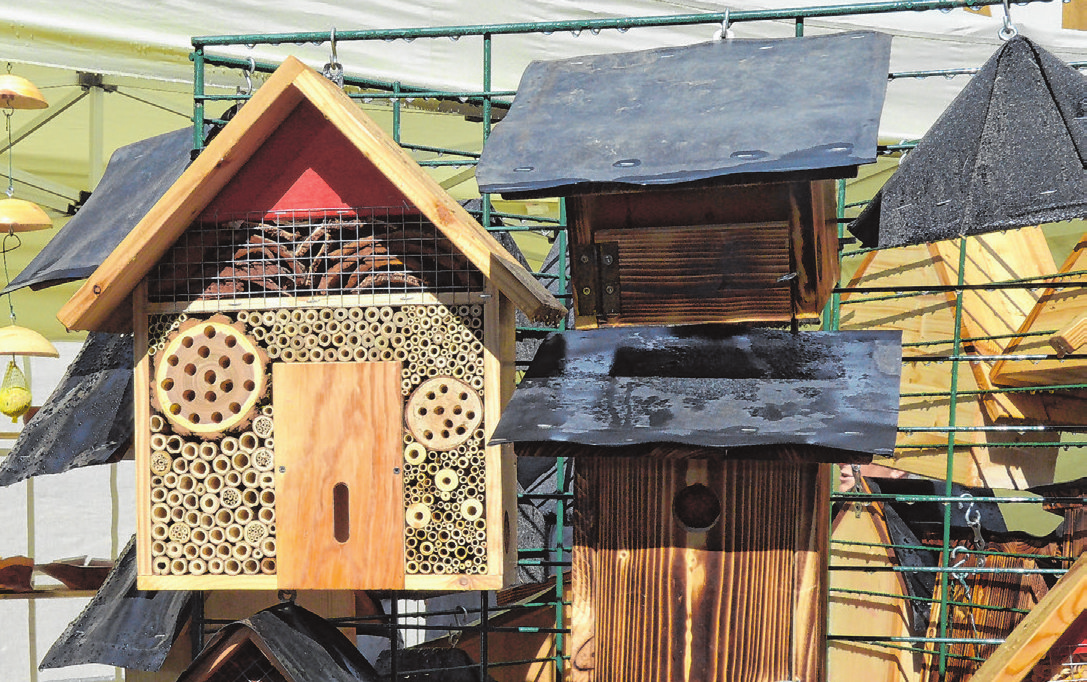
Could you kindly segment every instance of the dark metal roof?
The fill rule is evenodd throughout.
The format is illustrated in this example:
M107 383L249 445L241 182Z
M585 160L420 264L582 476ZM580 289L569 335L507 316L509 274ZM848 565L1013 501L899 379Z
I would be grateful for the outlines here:
M100 181L91 196L78 212L10 283L2 292L12 291L28 286L37 289L87 277L96 269L177 179L189 164L193 134L191 128L152 137L120 148L114 152Z
M739 333L724 327L702 325L690 327L631 327L553 334L544 342L505 411L493 437L494 442L564 442L607 447L668 443L715 448L738 448L773 445L800 445L831 449L830 460L844 452L887 455L893 451L898 413L902 337L898 331L812 332L754 329Z
M683 183L724 176L819 171L818 177L852 177L857 165L875 161L878 125L886 88L891 38L872 31L778 40L724 40L685 46L533 63L525 70L511 111L490 135L475 173L482 192L568 194L575 186L589 184L653 185Z
M889 247L922 243L1087 216L1087 122L1083 107L1087 97L1087 77L1021 35L1005 43L984 65L913 150L904 157L897 171L849 228L866 246Z
M67 628L49 650L40 665L42 669L94 663L156 672L162 665L189 615L190 604L193 593L188 591L139 591L136 587L135 537L132 538L103 585L83 611Z
M92 332L55 390L21 432L8 456L0 464L0 486L6 486L36 475L60 473L73 468L116 461L124 455L133 435L133 341L131 335Z
M379 677L371 665L351 642L332 623L293 603L279 603L248 618L230 624L221 629L193 662L188 670L178 678L178 682L194 682L188 672L207 657L218 655L218 644L225 641L239 629L248 628L263 644L263 650L269 652L288 674L290 682L378 682Z

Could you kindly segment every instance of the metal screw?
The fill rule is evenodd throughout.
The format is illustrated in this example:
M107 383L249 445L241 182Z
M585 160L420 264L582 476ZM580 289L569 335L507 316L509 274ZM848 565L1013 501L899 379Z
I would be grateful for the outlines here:
M393 471L394 475L399 475L400 473L400 467L394 467Z
M592 290L588 287L586 287L582 289L582 294L586 296L590 295Z
M279 469L279 473L285 473L286 471L286 467L284 466L280 466Z
M605 265L612 265L613 261L613 257L610 255L605 255L603 259Z
M611 295L615 293L615 289L614 286L608 285L605 290L607 294Z
M580 257L580 262L584 263L588 263L589 259L588 255L584 254L583 253Z

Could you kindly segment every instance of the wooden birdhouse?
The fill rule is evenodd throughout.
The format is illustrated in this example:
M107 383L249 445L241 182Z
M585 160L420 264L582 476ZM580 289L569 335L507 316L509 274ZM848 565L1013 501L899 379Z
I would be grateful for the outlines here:
M476 174L481 190L511 196L566 196L576 327L712 322L768 324L817 319L839 277L835 178L855 176L857 164L875 161L876 134L886 83L890 38L874 33L849 33L790 40L725 40L683 47L532 63L523 75L515 104L488 140Z
M279 604L259 612L248 618L228 624L217 633L183 673L177 678L178 682L231 682L242 679L252 682L353 682L378 679L378 674L353 643L330 622L299 606L289 602Z
M505 412L492 442L514 442L519 456L567 456L575 459L573 587L571 626L571 679L597 682L625 680L824 680L830 462L865 461L894 450L901 355L899 332L801 333L762 329L734 335L716 326L634 327L555 334L545 340Z
M290 58L222 130L61 311L60 318L70 329L133 330L135 339L138 564L141 589L483 589L500 587L513 561L514 487L510 452L485 443L513 386L514 306L539 320L560 319L563 307L337 87L298 61Z

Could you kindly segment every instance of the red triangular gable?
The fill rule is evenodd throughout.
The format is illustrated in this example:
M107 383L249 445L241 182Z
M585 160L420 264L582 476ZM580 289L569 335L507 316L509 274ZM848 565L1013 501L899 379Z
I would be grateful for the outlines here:
M203 211L198 219L203 222L220 222L248 215L254 218L270 218L272 213L288 211L307 211L314 220L329 214L351 213L358 207L389 209L390 213L398 214L419 212L391 182L308 101L302 101L269 137Z

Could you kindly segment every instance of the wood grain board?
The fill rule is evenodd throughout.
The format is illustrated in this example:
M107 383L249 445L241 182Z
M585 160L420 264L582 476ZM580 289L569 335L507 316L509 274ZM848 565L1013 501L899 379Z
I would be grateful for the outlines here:
M829 465L742 461L715 462L700 459L671 462L637 459L584 458L578 462L575 489L575 526L570 680L602 682L614 680L677 681L681 680L771 682L787 679L822 680L825 668L826 538L825 508L828 502ZM699 483L718 494L721 516L707 531L688 530L672 515L674 494Z
M400 362L274 364L273 369L277 471L277 510L279 541L279 587L283 589L342 589L395 588L403 586L403 500L401 467ZM345 483L349 491L349 533L345 542L335 538L333 488Z
M866 642L834 640L835 636L857 635L876 638L909 636L910 607L905 597L910 593L901 573L879 570L896 565L893 549L881 545L891 545L882 503L863 504L861 514L854 513L854 504L849 504L834 518L831 535L830 562L832 567L873 570L830 570L829 629L828 659L829 679L855 679L867 682L917 682L921 679L919 662L913 653ZM865 544L847 545L834 543L846 541Z
M877 463L930 477L945 478L947 469L948 432L942 430L950 425L952 372L956 372L955 426L986 427L1011 419L1036 418L1057 413L1058 407L1042 396L985 394L988 367L983 361L954 363L941 359L952 353L955 325L955 293L942 292L884 293L847 293L842 296L840 329L897 329L903 331L903 362L899 427L923 429L900 432L893 457ZM960 484L1018 489L1052 482L1057 449L1009 447L1016 440L1043 441L1056 438L1053 434L974 431L957 433L952 478ZM958 242L875 251L866 254L848 287L915 287L958 283ZM1038 242L1040 233L1030 230L993 234L967 240L966 284L980 284L1033 274L1046 267ZM1006 335L1018 327L1031 295L1020 290L977 291L965 293L962 323L963 353L976 353L973 338ZM1000 338L980 341L987 350L1000 352ZM1042 257L1042 265L1031 261Z
M835 219L833 182L795 182L689 189L668 188L576 196L567 199L572 253L590 253L594 247L618 244L620 313L586 310L582 302L593 297L583 293L604 287L598 279L595 259L573 261L577 328L635 324L689 324L694 322L775 323L817 318L838 279L837 230ZM796 278L781 280L792 272Z
M993 383L1002 386L1040 386L1087 383L1087 358L1059 358L1056 351L1049 343L1049 337L1066 329L1087 313L1087 274L1072 274L1053 281L1062 285L1045 289L1038 301L1018 328L1020 334L1034 333L1039 335L1015 337L1007 346L1006 353L1011 354L1044 355L1046 359L1006 359L996 363L990 373ZM1075 247L1060 269L1060 273L1074 273L1087 270L1087 237L1084 237Z
M778 281L791 271L790 231L788 222L663 227L650 230L600 230L595 233L595 243L617 242L619 249L620 296L623 313L618 317L627 324L677 322L683 319L747 322L764 320L771 310L779 321L788 321L792 314L790 285Z
M998 608L990 609L961 605L949 606L947 637L966 639L999 639L1007 636L1024 617L1022 612L1034 608L1048 591L1043 576L1029 572L1038 568L1038 561L1031 557L987 556L985 560L985 567L1008 569L999 573L967 574L966 582L970 589L968 594L955 579L949 582L950 601L960 604L975 604ZM994 654L997 645L978 644L969 641L950 645L947 649L951 657L947 661L945 675L940 677L938 655L925 656L925 674L923 679L929 682L961 682L978 679L973 676L979 665L967 657L988 658ZM933 606L927 637L939 637L939 607ZM1016 552L1016 548L1003 546L999 543L991 543L986 550L994 552ZM942 593L938 582L933 597L938 601ZM974 567L977 561L971 557L965 565ZM937 651L932 645L926 645L927 649Z
M1052 646L1076 621L1087 608L1087 555L1080 557L1073 566L1037 604L971 678L971 682L1018 682L1026 677Z

